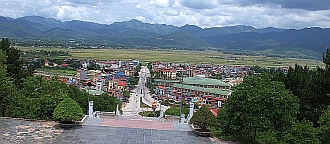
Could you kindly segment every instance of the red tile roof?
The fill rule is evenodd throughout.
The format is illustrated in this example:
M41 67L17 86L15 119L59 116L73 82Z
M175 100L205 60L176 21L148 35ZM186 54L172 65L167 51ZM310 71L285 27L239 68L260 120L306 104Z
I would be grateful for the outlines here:
M116 84L119 86L126 86L126 82L124 81L120 81Z
M159 89L166 89L166 87L162 86L158 86Z
M216 115L217 117L218 113L219 108L211 108L209 109L215 117Z
M62 63L61 66L63 67L67 67L69 65L65 63Z

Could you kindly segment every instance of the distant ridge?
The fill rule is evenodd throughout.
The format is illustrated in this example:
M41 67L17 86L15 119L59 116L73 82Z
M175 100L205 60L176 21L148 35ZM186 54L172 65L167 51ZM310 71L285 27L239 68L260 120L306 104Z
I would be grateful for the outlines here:
M67 41L70 39L87 43L103 43L121 45L144 46L148 47L167 48L197 50L213 49L227 52L245 54L258 53L279 56L295 57L316 59L320 59L325 49L330 47L330 30L327 28L320 28L316 27L312 28L297 29L282 29L270 27L261 29L257 29L251 26L242 25L221 27L203 28L193 25L185 25L181 27L170 25L144 23L135 19L122 22L117 22L108 25L74 20L72 21L62 21L51 18L46 18L38 16L27 16L14 19L14 18L0 16L0 37L6 37L21 40L33 40L54 41Z

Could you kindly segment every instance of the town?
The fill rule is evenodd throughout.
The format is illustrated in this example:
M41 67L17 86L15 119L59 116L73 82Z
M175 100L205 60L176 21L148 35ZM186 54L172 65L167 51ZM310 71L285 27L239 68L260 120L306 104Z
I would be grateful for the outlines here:
M97 142L99 138L103 141L106 139L114 143L188 143L192 142L205 143L227 143L226 139L230 140L230 143L236 143L233 136L243 142L269 141L261 138L264 131L267 136L273 131L282 136L270 135L273 142L278 141L288 144L292 140L304 142L311 138L323 143L327 141L327 130L330 111L326 111L329 101L327 85L329 83L328 79L330 50L323 57L324 67L318 67L311 69L307 66L301 66L296 63L294 67L286 66L271 68L254 66L215 64L162 62L160 61L148 62L137 59L120 60L112 59L105 60L97 59L58 58L71 55L64 51L49 51L37 50L33 52L18 51L15 47L11 47L7 39L3 39L4 52L0 51L0 64L2 71L3 92L1 99L6 105L1 105L2 117L0 122L20 130L16 130L6 127L9 131L3 134L7 142L14 138L16 142L23 142L26 137L25 132L21 132L25 128L34 133L36 129L43 131L50 131L48 136L44 137L44 132L37 134L32 138L46 142L53 139L55 143L72 143ZM129 134L118 138L110 133L126 130ZM88 131L94 131L92 135L82 138L79 134ZM26 122L23 126L10 122L17 119ZM36 121L37 126L31 130L30 121ZM311 135L302 139L298 136L309 133ZM316 99L317 105L311 103L310 98ZM74 134L78 137L70 139ZM39 123L45 120L45 124ZM56 122L48 122L52 119ZM319 113L310 112L315 110ZM69 136L64 136L67 132Z
M148 69L149 77L146 85L152 85L152 87L148 87L153 98L155 100L161 103L170 100L177 103L180 102L181 87L183 87L183 99L185 103L194 102L192 103L199 102L199 105L208 105L212 108L219 108L231 94L231 87L240 84L245 76L259 74L249 66L231 66L223 65L201 64L180 64L170 63L154 62L146 65L150 65L150 69ZM128 101L124 96L124 91L131 91L135 87L131 85L137 80L133 80L137 72L136 68L141 66L140 60L128 60L124 61L114 60L76 60L81 66L76 71L75 75L57 75L62 78L66 84L73 85L82 90L86 90L90 94L97 96L105 93L120 99L123 105L124 106ZM42 67L56 68L55 67L72 69L75 68L66 62L70 60L64 60L59 63L51 62L44 58ZM51 74L44 72L37 72L36 75L53 76ZM96 65L98 69L89 69L91 65ZM32 59L29 61L38 61L38 59ZM283 71L287 69L283 68Z

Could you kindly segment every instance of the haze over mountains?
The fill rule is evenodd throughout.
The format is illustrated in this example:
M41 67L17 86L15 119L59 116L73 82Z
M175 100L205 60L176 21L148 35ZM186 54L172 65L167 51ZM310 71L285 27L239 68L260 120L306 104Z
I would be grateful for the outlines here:
M298 30L294 29L285 29L271 28L257 29L251 26L240 25L236 26L232 26L207 28L202 28L192 25L187 25L180 27L162 24L155 24L143 23L137 20L133 20L122 22L118 22L108 25L89 22L77 21L76 20L63 22L52 18L47 18L36 16L28 16L14 19L0 16L0 37L5 37L19 39L25 39L48 41L67 41L73 39L78 42L81 41L93 43L104 43L116 45L148 46L150 47L165 48L186 49L193 50L214 49L233 52L235 53L254 52L258 51L264 54L280 55L304 58L321 59L326 49L330 47L330 29L326 28L307 28Z

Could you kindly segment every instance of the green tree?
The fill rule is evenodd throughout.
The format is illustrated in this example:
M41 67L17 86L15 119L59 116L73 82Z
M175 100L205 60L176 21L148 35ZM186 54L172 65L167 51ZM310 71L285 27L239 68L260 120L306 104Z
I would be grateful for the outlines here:
M293 123L292 127L289 129L287 134L283 137L281 142L285 143L294 144L319 144L320 142L318 138L317 137L318 133L318 129L313 127L313 123L305 120L302 121Z
M199 126L200 129L201 127L201 131L206 131L207 129L208 128L214 126L216 123L216 118L209 109L205 106L202 107L195 112L190 120L190 123L195 125Z
M325 55L323 52L323 62L324 62L326 66L325 67L329 72L330 68L330 49L329 48L327 49Z
M70 64L70 65L73 69L77 69L81 67L80 61L78 61L72 60Z
M10 43L8 39L3 38L1 42L0 43L0 49L4 51L6 54L6 60L5 65L7 65L7 76L13 78L14 82L17 86L21 86L22 80L28 76L30 76L33 74L34 68L32 67L27 67L26 69L22 69L23 67L23 60L20 59L20 51L15 48L10 46Z
M94 62L89 62L89 65L87 67L88 70L100 70L101 69L99 65Z
M319 121L318 121L320 125L320 141L324 144L329 144L330 142L330 106L329 106L326 112L322 114Z
M296 118L299 108L297 96L292 95L290 91L285 89L285 85L283 83L275 81L271 81L270 76L266 74L247 77L242 84L238 85L232 94L227 100L226 105L218 112L218 123L221 124L219 131L223 131L222 136L228 137L239 141L256 143L257 142L266 142L262 140L267 140L267 144L270 140L274 140L269 143L274 143L281 138L281 132L289 128ZM269 135L269 137L265 139L264 135Z
M108 94L103 94L99 96L94 96L90 98L93 101L94 105L94 111L101 111L108 112L112 112L116 110L116 107L118 104L120 109L120 100L115 97L107 95Z
M71 85L70 84L67 88L68 94L69 97L73 99L73 100L79 104L82 109L84 113L88 114L88 97L94 97L93 95L89 95L85 90L81 90L78 88ZM64 86L63 88L65 88Z
M20 77L19 78L19 73L23 65L23 61L20 60L20 54L18 50L17 49L10 46L10 43L8 39L3 38L1 42L1 50L3 50L6 54L7 55L5 64L7 65L7 76L12 77L17 83L20 81L18 81Z
M7 116L7 112L10 107L8 104L8 101L15 95L17 90L16 89L12 82L12 79L6 77L7 73L7 68L5 64L6 58L6 57L5 53L1 50L0 51L0 111L1 111L0 115L3 116Z
M36 76L34 77L28 77L24 82L24 87L19 91L19 95L12 100L9 104L12 108L10 113L12 117L20 117L33 119L37 119L52 120L53 118L53 111L59 103L59 102L68 97L67 85L57 80L57 78L48 79L42 76Z
M324 69L318 67L318 68L311 70L306 66L304 67L296 64L294 68L290 67L286 75L282 74L278 72L273 73L273 79L275 80L284 82L286 88L291 90L293 95L297 96L299 99L299 113L296 118L301 121L302 120L308 120L314 123L314 126L318 126L317 122L320 116L327 108L330 103L330 97L326 94L330 94L330 73Z
M58 104L53 113L53 116L55 120L64 121L75 121L80 120L83 116L83 112L79 104L74 101L74 100L69 97L67 97Z

